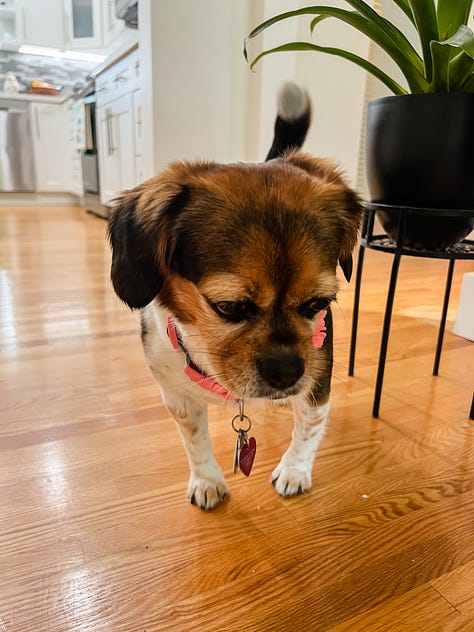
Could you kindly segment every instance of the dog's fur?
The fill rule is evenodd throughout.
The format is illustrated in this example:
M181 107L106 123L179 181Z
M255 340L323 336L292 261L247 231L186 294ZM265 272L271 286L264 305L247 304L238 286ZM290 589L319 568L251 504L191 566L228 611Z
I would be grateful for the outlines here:
M332 162L287 149L302 143L310 120L309 101L303 92L290 85L283 90L270 158L281 156L259 164L175 163L159 175L123 194L116 204L110 220L109 234L113 251L112 282L119 297L132 308L142 308L142 340L148 363L161 389L164 402L175 419L182 436L191 471L187 497L203 509L211 509L228 495L227 483L214 457L207 426L207 402L219 402L219 397L204 390L183 375L184 355L181 349L172 350L167 333L167 315L172 314L183 343L194 363L241 399L258 398L287 399L293 404L295 423L290 445L271 477L278 493L287 497L310 489L314 457L327 422L332 364L332 332L330 307L326 318L327 336L321 349L315 349L311 342L317 314L334 300L338 287L336 268L339 262L348 280L352 270L352 255L362 214L361 203Z

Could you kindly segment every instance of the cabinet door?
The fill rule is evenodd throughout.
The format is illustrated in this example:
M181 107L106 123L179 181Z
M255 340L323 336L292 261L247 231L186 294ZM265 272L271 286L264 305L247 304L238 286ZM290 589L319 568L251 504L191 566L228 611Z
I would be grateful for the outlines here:
M98 109L98 136L100 191L100 199L103 204L107 204L122 191L137 185L135 137L133 99L132 94L127 94L109 105Z
M33 115L33 145L37 178L37 190L48 192L64 192L69 190L69 175L70 161L64 158L69 155L68 136L65 109L59 104L32 103Z
M16 46L23 41L23 24L21 7L12 0L6 0L0 3L0 45L4 46L7 50L11 47Z
M31 45L43 46L63 49L65 44L64 35L64 19L63 0L43 0L39 3L38 0L22 0L21 13L22 11L22 20L24 27L24 43Z
M102 43L100 7L100 0L64 0L65 4L64 6L66 25L66 47L71 49L102 48Z
M85 148L85 124L84 105L82 101L70 101L64 104L68 128L68 145L70 162L68 191L78 196L82 196L84 192L81 159L82 153Z
M140 88L133 93L134 111L135 148L135 176L136 184L142 183L144 179L143 168L143 117L142 96L142 92Z
M125 28L125 24L123 20L117 20L115 13L115 0L104 0L101 2L102 8L102 16L101 14L102 22L103 46L107 47L115 41Z
M115 197L119 189L119 170L118 155L113 144L113 118L112 105L97 108L97 134L99 165L100 200L102 204L106 204Z

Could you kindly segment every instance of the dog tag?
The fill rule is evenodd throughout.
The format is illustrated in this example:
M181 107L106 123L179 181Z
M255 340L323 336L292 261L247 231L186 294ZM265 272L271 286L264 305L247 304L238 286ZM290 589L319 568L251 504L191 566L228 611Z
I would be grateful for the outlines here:
M239 414L232 419L232 428L237 434L236 446L234 453L234 466L233 470L235 474L239 468L245 476L249 476L252 468L256 452L256 441L254 437L248 437L248 432L251 427L251 420L244 412L244 404L243 400L238 400L239 408ZM247 427L242 427L242 425Z
M245 476L249 476L252 468L256 452L256 442L255 437L248 438L245 432L245 442L241 445L240 449L239 458L239 467L242 472Z
M244 431L239 431L237 436L236 445L234 453L234 461L233 470L234 474L238 471L239 467L239 463L240 455L242 444L242 432Z

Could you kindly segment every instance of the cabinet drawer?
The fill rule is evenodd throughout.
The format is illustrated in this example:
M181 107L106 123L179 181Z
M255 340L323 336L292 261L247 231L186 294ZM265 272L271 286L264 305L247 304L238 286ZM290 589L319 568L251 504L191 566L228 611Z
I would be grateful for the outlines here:
M96 92L97 104L99 107L107 104L133 91L139 86L140 68L138 50L135 50L126 57L115 64L96 78Z
M104 73L97 78L95 84L96 100L97 108L108 103L113 100L112 84L107 73Z

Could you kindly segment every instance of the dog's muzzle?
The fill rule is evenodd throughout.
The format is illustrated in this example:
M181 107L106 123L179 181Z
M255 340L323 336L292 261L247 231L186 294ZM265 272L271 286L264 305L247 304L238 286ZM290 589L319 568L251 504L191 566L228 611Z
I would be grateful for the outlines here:
M257 360L257 367L260 374L267 384L273 388L280 390L288 389L296 383L304 373L305 369L304 359L297 353L274 350L262 354Z

